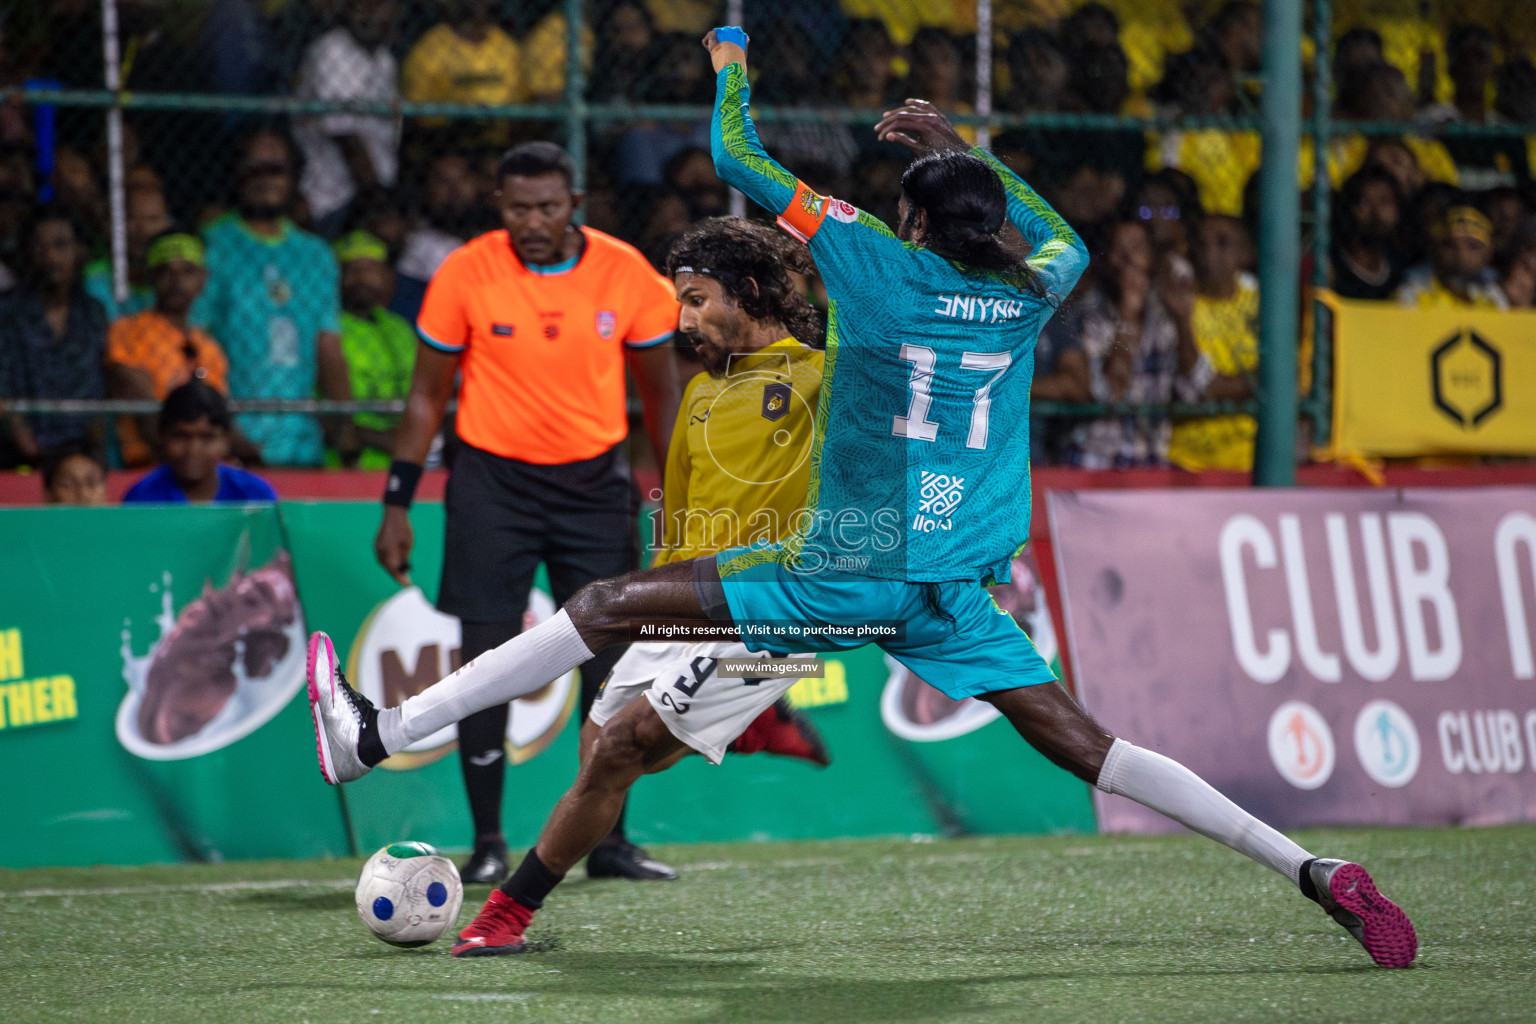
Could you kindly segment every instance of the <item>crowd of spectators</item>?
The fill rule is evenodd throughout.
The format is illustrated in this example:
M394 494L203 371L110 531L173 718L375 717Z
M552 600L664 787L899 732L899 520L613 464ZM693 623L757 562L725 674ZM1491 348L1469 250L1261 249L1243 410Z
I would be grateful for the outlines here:
M432 273L458 244L496 226L493 166L506 146L533 137L560 137L568 26L558 0L119 0L127 89L371 102L385 106L266 119L239 113L129 109L125 124L127 297L113 293L102 119L95 109L0 108L0 397L162 399L192 380L238 399L399 398L407 391L414 351L410 327ZM1135 404L1134 416L1042 419L1032 433L1038 459L1094 467L1245 468L1252 460L1253 421L1241 413L1175 422L1172 403L1248 399L1257 363L1256 131L1210 127L1144 132L1133 127L1074 127L1060 119L993 132L992 148L1045 195L1090 244L1094 265L1040 340L1034 393L1039 400ZM1536 5L1515 0L1336 0L1330 71L1335 87L1326 168L1334 195L1327 274L1339 295L1431 308L1462 305L1501 309L1535 306ZM893 222L905 151L876 141L866 126L804 113L832 106L877 112L916 94L955 114L974 112L976 9L966 0L779 0L747 6L754 53L754 104L793 112L760 120L766 148L809 184ZM997 113L1122 114L1161 119L1255 114L1263 23L1253 0L994 0ZM648 116L597 120L590 131L585 221L631 242L657 262L687 225L730 208L708 154L708 117ZM697 40L723 14L712 0L587 0L577 34L589 104L710 105L714 86ZM99 4L52 0L9 15L0 38L0 84L43 81L80 89L100 87ZM228 451L250 465L385 465L393 420L248 412L231 423ZM0 416L0 466L50 463L50 453L97 449L118 466L149 466L160 443L155 417L123 417L108 426L87 417ZM1460 125L1532 124L1531 136L1444 134ZM458 106L526 106L521 117L462 117ZM404 121L386 110L400 101L451 105ZM1305 136L1297 181L1309 190L1317 161ZM1401 136L1354 122L1411 124Z

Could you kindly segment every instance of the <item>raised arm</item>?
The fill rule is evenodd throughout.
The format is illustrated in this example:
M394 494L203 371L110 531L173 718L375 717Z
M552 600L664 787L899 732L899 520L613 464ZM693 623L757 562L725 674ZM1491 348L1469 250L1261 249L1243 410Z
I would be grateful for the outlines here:
M919 99L907 99L902 107L886 113L875 129L879 139L895 142L919 154L945 150L967 151L989 165L998 175L1006 193L1008 219L1031 248L1028 264L1039 275L1047 297L1052 305L1058 305L1069 295L1088 263L1088 253L1080 238L1058 213L1023 180L987 150L965 144L945 115L930 103Z
M762 147L748 112L749 88L746 72L745 35L738 29L720 29L709 33L704 40L717 75L715 105L711 128L711 150L716 172L720 178L775 214L781 214L788 209L797 192L796 178L770 157Z
M1008 218L1031 248L1028 263L1040 277L1051 305L1058 305L1070 294L1089 262L1087 249L1077 234L1058 213L1021 178L989 152L979 147L972 147L971 152L994 169L1002 182L1007 196Z

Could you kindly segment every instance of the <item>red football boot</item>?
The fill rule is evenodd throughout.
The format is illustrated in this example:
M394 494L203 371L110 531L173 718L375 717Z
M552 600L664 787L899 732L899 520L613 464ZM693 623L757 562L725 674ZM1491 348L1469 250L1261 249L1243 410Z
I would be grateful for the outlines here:
M453 957L471 957L504 955L522 952L528 946L524 933L535 912L497 889L492 891L484 907L469 925L458 933L458 942L450 950Z
M786 700L782 698L758 716L728 748L731 752L741 754L768 753L805 760L822 767L830 766L831 756L825 741L807 716L791 707Z

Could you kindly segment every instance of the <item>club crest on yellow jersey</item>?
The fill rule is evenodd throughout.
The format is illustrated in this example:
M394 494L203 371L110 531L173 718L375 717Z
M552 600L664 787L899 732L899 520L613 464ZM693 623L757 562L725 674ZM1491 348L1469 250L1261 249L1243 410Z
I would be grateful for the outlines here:
M792 392L791 385L787 383L769 383L764 388L761 415L769 421L776 421L784 416L789 410L789 402Z

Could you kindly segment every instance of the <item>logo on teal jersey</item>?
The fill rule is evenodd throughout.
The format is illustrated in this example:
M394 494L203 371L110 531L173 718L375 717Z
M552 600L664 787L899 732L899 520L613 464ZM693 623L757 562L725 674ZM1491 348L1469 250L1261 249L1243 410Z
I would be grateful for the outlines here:
M912 529L922 532L953 529L953 523L950 517L964 498L965 479L944 474L920 471L919 513L913 518Z
M845 201L836 199L831 199L828 206L828 216L840 222L851 223L857 221L858 213L857 209Z

